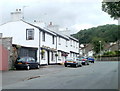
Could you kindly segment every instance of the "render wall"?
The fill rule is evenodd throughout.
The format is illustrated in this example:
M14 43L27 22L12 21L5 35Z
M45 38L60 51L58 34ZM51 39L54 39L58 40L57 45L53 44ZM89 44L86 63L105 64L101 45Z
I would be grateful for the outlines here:
M0 54L0 60L2 65L0 65L0 70L8 70L12 68L12 61L11 57L12 53L12 38L6 38L8 37L4 38L0 38L0 52L1 56Z

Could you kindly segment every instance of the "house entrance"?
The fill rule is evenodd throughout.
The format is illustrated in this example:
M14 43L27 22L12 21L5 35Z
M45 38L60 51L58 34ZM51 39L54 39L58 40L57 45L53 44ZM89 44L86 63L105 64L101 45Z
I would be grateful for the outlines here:
M47 53L48 65L50 64L50 52L48 50Z

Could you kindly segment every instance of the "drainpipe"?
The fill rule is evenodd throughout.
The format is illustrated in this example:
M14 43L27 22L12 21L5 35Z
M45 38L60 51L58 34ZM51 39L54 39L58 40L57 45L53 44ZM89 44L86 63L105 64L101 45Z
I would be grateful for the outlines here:
M40 45L41 43L40 38L41 40L41 32L39 28L39 65L40 63L40 59L41 49Z
M56 51L57 49L57 35L56 37ZM57 57L59 56L56 56L56 65L57 63ZM58 54L58 53L57 52L57 54Z

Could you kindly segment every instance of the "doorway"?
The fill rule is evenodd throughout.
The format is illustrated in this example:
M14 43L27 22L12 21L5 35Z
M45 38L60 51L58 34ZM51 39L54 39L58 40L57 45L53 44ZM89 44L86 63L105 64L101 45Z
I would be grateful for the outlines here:
M50 53L51 52L47 51L47 55L48 65L50 64Z

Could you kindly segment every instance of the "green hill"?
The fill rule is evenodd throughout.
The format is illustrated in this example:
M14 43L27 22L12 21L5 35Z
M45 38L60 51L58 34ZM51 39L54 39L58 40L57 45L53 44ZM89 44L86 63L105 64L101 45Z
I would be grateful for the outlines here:
M107 24L107 25L100 26L87 29L81 30L77 33L72 35L74 37L78 39L79 39L80 43L84 44L89 43L91 43L94 38L98 38L104 40L106 42L114 42L118 40L120 40L120 27L117 26L119 25L110 24L112 25Z

